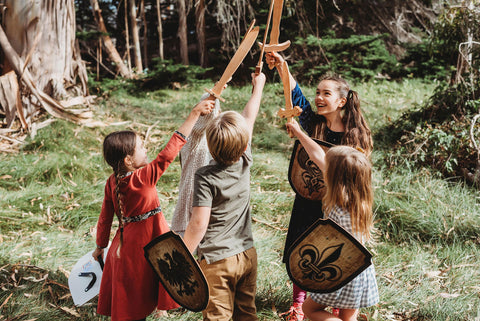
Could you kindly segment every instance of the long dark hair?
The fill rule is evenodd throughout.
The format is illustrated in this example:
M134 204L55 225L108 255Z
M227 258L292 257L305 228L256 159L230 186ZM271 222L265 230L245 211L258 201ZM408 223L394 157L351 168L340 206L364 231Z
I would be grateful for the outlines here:
M341 98L346 98L347 100L343 108L343 113L342 120L345 127L345 132L342 139L342 145L346 145L354 147L361 147L365 152L369 156L373 148L373 142L370 129L364 117L360 108L360 100L357 92L350 89L349 85L341 76L335 75L326 75L321 78L319 82L326 80L330 80L336 82L337 86L336 88L337 92ZM320 114L317 118L317 123L314 125L313 138L324 139L324 135L326 126L326 118Z
M108 134L105 138L103 144L103 156L105 160L112 168L114 172L116 181L115 194L118 207L118 211L116 215L119 220L120 238L119 246L117 250L117 256L120 257L120 249L123 244L124 213L123 202L123 196L120 191L121 177L127 172L124 162L125 157L128 155L133 155L135 149L137 136L135 132L131 131L119 131Z

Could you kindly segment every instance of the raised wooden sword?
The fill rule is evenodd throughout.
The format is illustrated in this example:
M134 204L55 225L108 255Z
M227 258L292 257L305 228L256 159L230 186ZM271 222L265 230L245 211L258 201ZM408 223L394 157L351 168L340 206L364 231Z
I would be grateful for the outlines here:
M212 89L204 89L209 93L216 98L223 102L225 101L221 96L222 91L223 91L225 86L230 80L235 71L236 71L242 62L254 43L258 35L259 31L259 27L253 27L255 23L255 20L253 20L248 29L239 47L227 66L223 74L220 79L215 85Z

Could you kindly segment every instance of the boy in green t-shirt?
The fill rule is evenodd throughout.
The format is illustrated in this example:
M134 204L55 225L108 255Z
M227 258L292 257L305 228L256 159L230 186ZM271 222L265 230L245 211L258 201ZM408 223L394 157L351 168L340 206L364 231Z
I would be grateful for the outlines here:
M207 144L213 159L209 165L199 168L195 174L192 216L185 232L184 241L191 252L197 249L200 265L208 282L210 290L210 299L207 307L202 313L205 320L257 320L255 301L257 269L257 255L253 243L250 209L250 168L252 163L251 140L254 124L259 108L265 80L265 74L252 75L253 92L241 115L233 111L223 112L209 123L206 130Z

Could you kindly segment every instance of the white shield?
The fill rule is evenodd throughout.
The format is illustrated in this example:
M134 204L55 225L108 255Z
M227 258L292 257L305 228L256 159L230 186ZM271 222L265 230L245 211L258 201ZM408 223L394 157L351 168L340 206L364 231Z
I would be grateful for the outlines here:
M68 284L75 306L81 306L99 294L102 275L103 266L100 265L100 262L95 260L92 256L93 250L92 250L79 259L73 268L68 279ZM104 249L104 259L107 256L108 248Z

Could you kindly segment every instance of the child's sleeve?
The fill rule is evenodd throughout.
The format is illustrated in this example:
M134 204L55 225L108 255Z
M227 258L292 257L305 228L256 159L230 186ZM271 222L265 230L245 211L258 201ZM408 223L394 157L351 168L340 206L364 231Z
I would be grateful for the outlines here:
M114 214L114 210L113 201L111 197L112 194L110 190L108 180L105 187L104 198L101 211L97 225L96 244L100 247L107 247L109 242L110 232L113 220Z
M140 170L141 172L139 173L143 183L151 185L155 185L166 170L169 166L175 159L186 142L185 138L178 134L179 133L174 133L162 151L161 150L155 159Z
M193 197L192 206L195 207L212 207L212 201L214 196L214 192L211 186L205 176L203 171L201 167L195 174L194 183Z
M298 106L302 109L302 113L299 117L299 122L303 129L307 132L310 137L313 131L312 128L312 118L316 117L312 109L310 103L304 95L297 82L295 87L292 91L292 102L294 106Z

